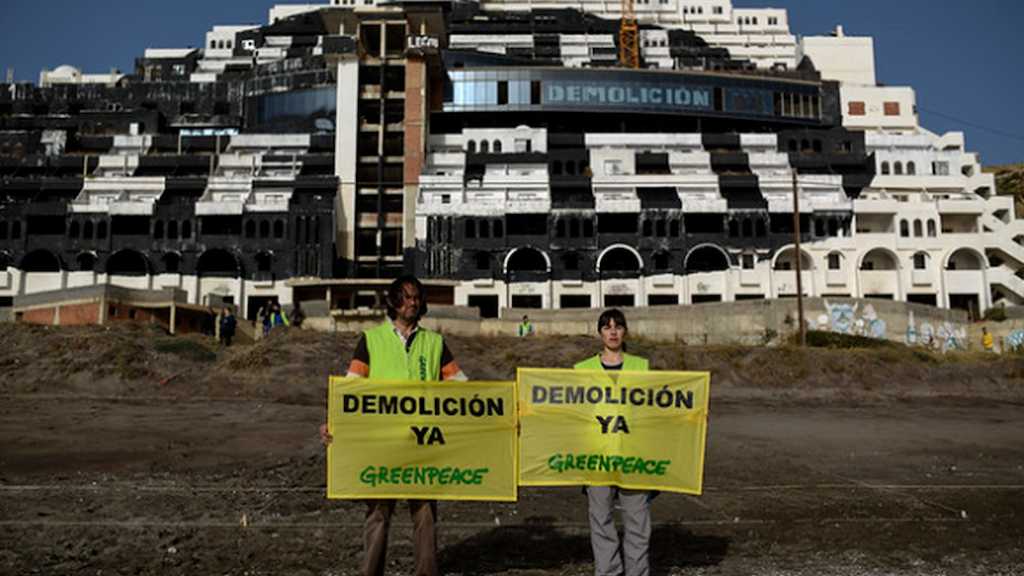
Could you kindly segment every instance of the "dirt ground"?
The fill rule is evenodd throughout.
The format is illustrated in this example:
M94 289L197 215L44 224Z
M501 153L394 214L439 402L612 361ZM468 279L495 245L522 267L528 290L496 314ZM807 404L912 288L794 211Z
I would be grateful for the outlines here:
M283 331L255 345L220 349L197 337L173 338L142 327L43 328L0 324L0 574L355 574L361 550L362 504L324 499L324 455L315 430L323 418L327 375L342 372L356 335ZM660 495L654 502L653 568L656 575L961 575L1024 574L1024 357L940 356L896 347L872 350L719 347L705 348L637 341L632 350L651 357L656 368L712 370L712 408L703 496ZM442 571L448 574L581 575L592 573L584 500L579 489L521 489L518 503L440 503ZM474 379L511 378L516 366L564 366L594 351L595 341L583 338L471 339L452 337L448 343L467 373ZM394 575L411 572L410 524L404 510L395 517L389 559Z

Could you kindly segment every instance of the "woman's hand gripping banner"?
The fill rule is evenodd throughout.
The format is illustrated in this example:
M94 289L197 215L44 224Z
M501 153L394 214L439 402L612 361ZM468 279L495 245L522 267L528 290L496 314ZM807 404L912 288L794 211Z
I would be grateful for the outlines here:
M328 498L349 499L372 499L376 498L515 501L517 496L515 468L516 456L516 410L514 382L427 382L332 378L329 383L328 431L334 438L327 451Z
M707 423L710 375L706 372L633 372L554 369L518 369L520 427L519 483L524 486L613 485L631 489L668 491L695 494L701 494Z

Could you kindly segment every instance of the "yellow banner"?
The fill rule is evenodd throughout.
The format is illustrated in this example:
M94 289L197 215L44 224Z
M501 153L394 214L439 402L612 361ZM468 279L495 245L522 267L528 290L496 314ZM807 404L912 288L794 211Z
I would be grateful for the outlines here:
M442 382L390 381L331 377L328 404L328 431L334 438L327 451L328 498L347 499L408 498L423 499L515 501L517 496L515 465L517 448L515 390L513 382Z
M518 383L520 426L519 484L524 486L611 485L640 490L655 490L701 494L707 423L710 374L705 372L636 372L553 369L518 369Z

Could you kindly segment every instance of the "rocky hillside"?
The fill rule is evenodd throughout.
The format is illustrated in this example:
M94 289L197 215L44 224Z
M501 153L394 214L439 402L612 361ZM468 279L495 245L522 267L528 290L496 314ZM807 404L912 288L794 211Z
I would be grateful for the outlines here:
M1024 217L1024 163L1006 165L985 167L983 171L995 174L997 194L1004 195L1013 195L1016 199L1016 210L1018 218Z

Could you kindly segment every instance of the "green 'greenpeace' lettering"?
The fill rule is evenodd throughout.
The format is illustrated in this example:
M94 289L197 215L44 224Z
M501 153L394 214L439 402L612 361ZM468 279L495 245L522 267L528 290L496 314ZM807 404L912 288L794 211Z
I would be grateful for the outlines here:
M548 460L549 468L559 473L563 473L569 470L581 470L609 472L621 472L625 474L663 476L667 473L667 468L671 464L671 460L646 460L641 457L597 454L561 454L555 453Z
M398 467L374 466L370 465L363 469L360 473L359 478L361 483L374 487L387 484L398 485L481 485L485 475L489 472L489 468L470 468L418 466Z

